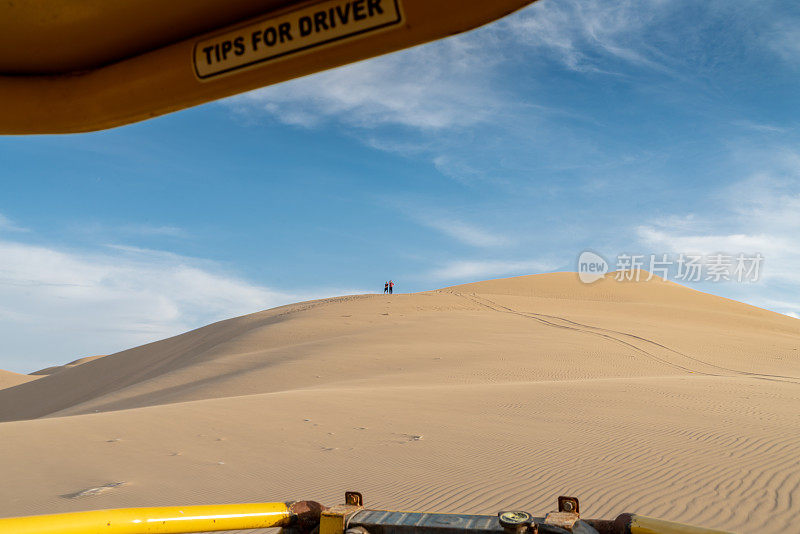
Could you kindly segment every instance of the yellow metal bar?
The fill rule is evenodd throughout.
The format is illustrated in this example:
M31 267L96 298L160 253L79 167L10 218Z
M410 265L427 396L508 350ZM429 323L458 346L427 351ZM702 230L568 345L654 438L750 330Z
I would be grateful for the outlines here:
M292 515L286 503L252 503L220 505L115 509L0 519L0 533L26 534L177 534L277 527L289 525Z
M733 534L725 531L675 523L668 521L643 516L631 515L630 534Z

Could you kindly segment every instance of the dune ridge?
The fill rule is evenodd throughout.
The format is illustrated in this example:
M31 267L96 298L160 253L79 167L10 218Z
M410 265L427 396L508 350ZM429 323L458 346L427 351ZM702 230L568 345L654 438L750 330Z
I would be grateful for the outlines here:
M628 511L739 531L782 532L792 530L800 489L800 320L661 281L616 282L611 275L592 285L581 284L574 273L553 273L466 284L418 294L348 296L287 306L216 323L179 336L83 363L0 391L0 469L19 484L0 489L0 516L120 506L312 498L332 505L346 489L362 489L369 505L395 508L492 513L504 507L540 512L551 509L557 494L573 494L581 498L584 515L610 517Z
M38 377L13 372L0 369L0 390L6 388L12 387L21 384L37 379Z
M73 367L87 363L96 359L104 357L106 355L96 355L94 356L83 357L72 361L64 365L52 366L30 373L30 375L51 375Z

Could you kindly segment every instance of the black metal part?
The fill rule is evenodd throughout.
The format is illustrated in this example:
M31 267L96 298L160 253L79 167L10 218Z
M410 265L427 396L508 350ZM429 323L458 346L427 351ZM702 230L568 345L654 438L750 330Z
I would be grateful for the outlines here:
M298 502L291 502L287 504L292 515L291 525L282 529L283 534L310 534L317 530L319 525L321 512L327 508L316 501L300 501Z
M526 512L522 511L502 511L498 513L498 519L500 524L504 529L507 534L522 534L530 530L531 524L533 520L532 516Z
M570 531L555 525L550 525L543 523L537 524L537 534L571 534Z
M631 530L631 526L633 515L628 513L622 513L614 520L614 524L617 532L621 534L630 534Z
M511 527L515 527L522 525L530 524L532 520L532 516L526 512L522 511L503 511L498 513L498 518L500 523L504 528Z
M588 524L596 530L597 530L598 534L625 534L625 531L618 531L614 520L596 519L583 519L584 522ZM628 528L627 534L630 534L630 530Z
M496 516L427 513L411 512L363 510L357 513L350 519L349 526L362 526L371 534L418 534L423 531L429 534L464 534L468 532L472 534L505 534L505 530L500 524Z

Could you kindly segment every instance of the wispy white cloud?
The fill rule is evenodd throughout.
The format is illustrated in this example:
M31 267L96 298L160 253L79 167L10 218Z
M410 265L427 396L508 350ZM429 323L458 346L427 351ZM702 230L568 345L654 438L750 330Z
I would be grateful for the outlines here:
M732 123L735 125L745 129L757 132L778 134L779 133L785 133L791 130L789 128L772 124L761 123L749 120L739 120Z
M546 272L553 268L552 264L539 260L514 260L510 261L496 260L459 260L450 262L431 272L428 277L434 280L463 280L467 279L472 281L508 275L523 274L532 274Z
M310 292L305 294L289 293L254 284L229 273L213 262L160 251L121 246L107 248L102 252L75 251L0 240L0 340L0 368L29 372L37 368L91 354L111 352L170 336L219 320L309 298L339 294L337 290Z
M786 16L776 21L770 31L765 33L762 37L768 47L781 58L787 62L796 66L800 66L800 30L797 25L798 21L796 17Z
M655 228L667 228L673 231L676 230L687 231L692 230L697 231L699 226L703 224L703 220L694 213L686 213L688 214L670 215L657 218L651 221L651 226ZM640 226L641 231L646 231L646 226L643 230Z
M68 225L69 232L86 236L90 236L95 241L104 239L111 240L144 237L165 237L185 239L191 237L191 234L185 229L178 226L166 224L156 224L136 222L120 224L110 224L94 221Z
M275 86L257 90L225 101L226 105L249 116L260 110L287 124L312 127L333 119L362 128L372 128L388 124L431 130L472 125L488 119L504 102L490 86L490 78L482 75L496 61L485 52L475 39L458 37L448 40L324 72Z
M654 54L648 54L649 49L640 42L641 32L659 15L660 7L670 4L661 0L632 0L611 2L599 0L540 0L534 6L503 22L518 41L548 52L570 69L577 71L601 72L605 69L600 66L598 59L612 57L627 63L660 70L668 69Z
M159 236L181 238L189 237L190 234L184 229L179 227L167 225L133 224L121 226L119 230L124 233L133 235L152 236Z
M515 241L508 236L486 230L475 225L451 218L437 217L425 215L418 215L414 219L419 223L436 230L460 242L471 246L488 248L508 246Z
M442 174L466 185L471 185L480 182L488 181L484 171L479 170L465 162L462 158L455 157L452 155L441 154L434 157L432 161L436 169Z
M639 226L636 233L641 241L659 252L667 252L708 255L722 252L735 253L762 253L771 255L796 248L791 240L774 234L721 233L715 234L699 235L692 233L673 232L648 226Z
M387 203L417 224L434 230L463 244L480 248L493 248L506 247L516 243L516 239L512 238L508 233L488 229L476 222L464 220L459 214L451 212L444 208L425 204L418 201L407 201L392 199Z
M9 218L1 213L0 214L0 231L13 232L26 232L30 230L17 224Z
M519 44L552 54L569 68L579 71L602 71L596 60L601 56L615 58L627 63L663 71L671 70L656 48L648 46L642 34L673 3L662 0L629 0L612 2L599 0L541 0L529 7L485 28L436 42L309 76L227 99L224 104L249 120L259 111L288 124L312 128L333 119L358 128L373 128L384 125L400 125L429 131L473 126L495 118L498 113L516 106L497 83L497 68L519 52Z
M634 231L639 241L654 253L693 254L711 255L720 253L735 255L741 253L747 255L761 254L764 258L759 281L755 286L740 287L737 283L726 289L729 296L784 313L800 313L800 299L793 303L787 296L799 297L796 292L800 284L800 241L796 238L800 230L800 156L777 149L770 158L763 155L761 161L765 169L728 187L719 196L723 204L713 214L667 217L638 227ZM686 223L671 225L671 220Z

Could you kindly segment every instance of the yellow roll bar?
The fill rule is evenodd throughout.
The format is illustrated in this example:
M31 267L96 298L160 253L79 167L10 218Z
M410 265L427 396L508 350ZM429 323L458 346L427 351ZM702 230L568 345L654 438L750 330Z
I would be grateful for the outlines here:
M239 504L174 507L152 507L103 510L0 519L0 532L18 534L174 534L265 528L288 526L294 516L286 503L251 503Z
M493 517L452 514L435 514L364 509L361 493L347 491L345 504L327 508L314 501L304 501L285 503L257 503L176 507L128 508L9 518L0 519L0 533L27 534L177 534L284 527L290 527L288 534L306 534L317 531L321 534L344 534L349 525L377 534L392 532L399 534L433 534L447 524L449 531L470 534L492 532L509 533L502 516L494 529L486 527L486 520ZM726 531L688 525L627 513L612 520L596 519L583 519L595 532L606 534L732 534ZM559 510L537 520L536 525L545 524L560 527L571 532L579 519L577 498L559 497ZM514 512L529 517L520 533L529 533L534 520L526 512ZM575 504L570 512L561 503L566 500Z
M726 531L676 523L659 519L636 515L631 515L630 534L733 534Z

